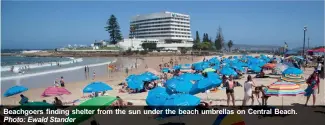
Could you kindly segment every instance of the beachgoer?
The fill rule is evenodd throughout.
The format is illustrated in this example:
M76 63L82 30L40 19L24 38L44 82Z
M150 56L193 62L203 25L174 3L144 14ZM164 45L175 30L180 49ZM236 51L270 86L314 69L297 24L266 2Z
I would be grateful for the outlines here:
M322 63L320 62L318 62L317 69L318 74L322 73L321 72L322 67Z
M247 80L244 84L244 93L243 106L245 106L248 100L251 99L252 101L251 105L255 104L254 103L254 96L252 94L252 87L255 87L255 84L252 79L251 75L248 75Z
M259 73L254 77L259 78L264 78L265 76L265 72L264 74L263 67L260 72L261 73Z
M65 87L65 83L62 75L61 78L60 83L61 87Z
M125 69L126 76L128 76L129 70L127 66Z
M235 99L234 94L235 80L234 82L233 77L234 76L230 75L228 80L227 80L225 84L227 97L227 104L229 107L230 100L230 96L232 99L233 106L235 106Z
M87 71L87 67L85 65L85 69L84 70L86 74Z
M305 104L307 107L307 104L311 95L313 95L313 106L314 106L316 101L316 97L315 90L318 89L318 95L319 93L319 85L320 81L319 76L317 71L316 71L307 79L306 83L307 81L308 86L305 91L305 96L307 96L307 99Z
M63 104L61 100L56 97L55 96L53 104L56 106L63 106Z
M264 87L269 88L267 86L261 85L263 86L255 87L259 90L257 91L262 93L262 98L261 96L262 100L262 106L266 106L267 105L267 101L270 96L266 95L265 92L264 90L263 92L263 89ZM258 94L259 96L259 93ZM257 100L258 102L258 99Z
M41 102L48 103L46 102L48 101L44 100Z
M95 80L95 76L96 76L95 70L93 70L93 80Z
M25 96L22 94L20 95L21 99L19 103L22 104L20 105L27 104L29 100L26 96Z
M58 87L59 85L58 79L57 78L54 82L54 86Z

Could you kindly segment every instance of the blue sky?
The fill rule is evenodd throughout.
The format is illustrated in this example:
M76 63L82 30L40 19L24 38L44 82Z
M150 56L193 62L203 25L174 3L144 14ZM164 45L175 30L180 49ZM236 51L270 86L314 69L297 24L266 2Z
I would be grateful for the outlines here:
M123 37L127 38L129 30L129 24L131 17L140 14L146 14L156 12L168 11L189 14L191 17L191 23L192 37L195 38L195 31L198 30L200 34L207 33L214 39L216 34L216 31L219 26L223 29L225 40L233 40L235 44L274 45L283 45L284 41L288 43L290 48L302 46L303 40L303 26L307 24L308 28L307 37L310 37L311 46L324 44L324 1L312 2L275 2L277 1L261 2L254 1L248 2L226 2L214 1L204 2L200 1L176 2L171 1L159 2L124 2L102 1L91 2L89 1L74 1L68 2L62 1L58 2L52 1L45 1L41 2L37 1L28 2L16 1L6 1L2 2L1 39L2 48L28 48L32 49L39 48L52 48L61 47L70 44L85 44L90 45L94 40L109 39L109 35L104 29L107 20L112 13L116 16L120 25Z

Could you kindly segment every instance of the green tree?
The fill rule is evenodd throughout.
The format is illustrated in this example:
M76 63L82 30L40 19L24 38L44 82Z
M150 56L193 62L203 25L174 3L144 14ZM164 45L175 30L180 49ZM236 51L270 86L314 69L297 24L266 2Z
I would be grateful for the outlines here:
M191 47L195 50L196 49L200 49L198 47L200 43L200 38L199 33L200 32L196 31L196 39L194 40L193 47Z
M211 43L207 42L203 42L199 44L199 48L202 50L209 50L211 47Z
M231 40L230 39L228 43L227 43L229 50L230 53L231 51L231 49L233 45L233 41Z
M207 33L204 33L203 36L203 40L201 41L205 42L209 42L209 38Z
M110 42L113 44L115 44L119 41L123 39L121 33L119 25L117 21L117 18L113 15L112 14L107 22L107 26L105 27L104 27L107 32L108 30L108 32L110 36Z
M217 50L221 50L224 45L224 39L222 34L222 30L220 26L218 29L216 38L215 43L215 47Z
M199 33L200 32L196 31L196 36L195 43L200 43L201 42L200 39Z

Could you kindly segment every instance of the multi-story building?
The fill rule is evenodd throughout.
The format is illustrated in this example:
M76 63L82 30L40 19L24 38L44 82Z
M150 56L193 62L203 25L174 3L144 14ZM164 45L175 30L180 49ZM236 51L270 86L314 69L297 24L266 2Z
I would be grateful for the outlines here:
M155 13L143 15L138 15L132 18L130 24L130 30L129 39L125 39L121 42L128 42L139 41L141 39L150 39L150 41L158 41L156 46L162 50L178 50L183 47L193 47L193 42L192 44L193 39L191 35L190 24L190 16L188 15L178 13L168 12L158 12L160 13ZM128 43L119 43L125 45L130 45L134 46L138 42L130 44ZM139 40L134 40L138 38ZM148 40L143 40L146 41Z

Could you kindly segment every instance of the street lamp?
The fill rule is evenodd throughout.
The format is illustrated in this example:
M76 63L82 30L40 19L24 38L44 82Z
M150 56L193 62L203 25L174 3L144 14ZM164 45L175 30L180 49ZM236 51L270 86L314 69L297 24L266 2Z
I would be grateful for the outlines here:
M307 29L307 26L304 26L304 36L303 45L303 49L302 56L306 55L305 54L305 37Z

